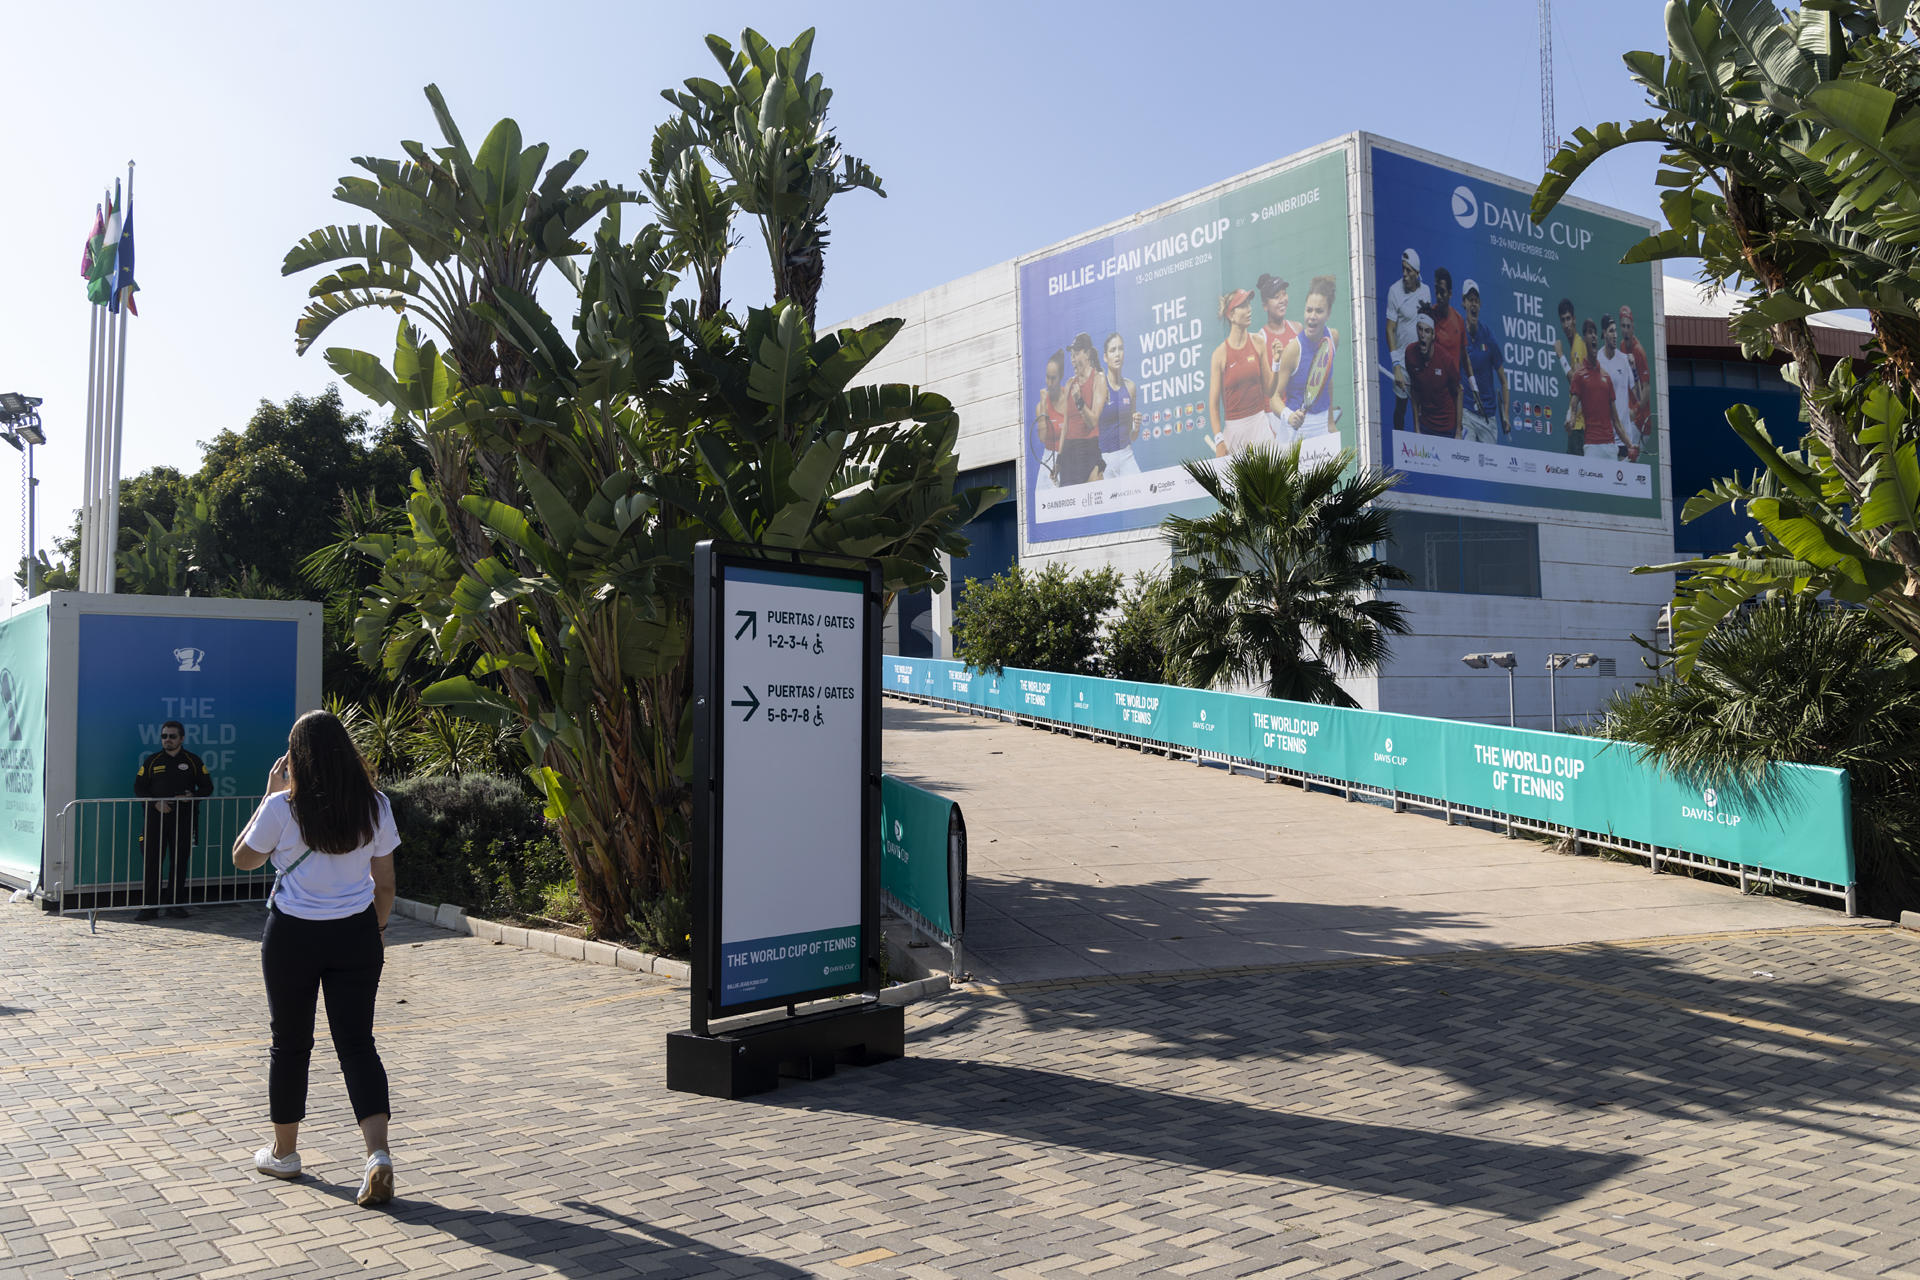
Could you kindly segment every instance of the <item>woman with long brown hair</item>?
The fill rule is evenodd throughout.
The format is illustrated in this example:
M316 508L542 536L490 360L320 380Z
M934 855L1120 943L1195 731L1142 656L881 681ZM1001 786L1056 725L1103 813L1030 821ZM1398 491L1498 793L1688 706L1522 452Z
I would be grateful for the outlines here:
M1036 403L1034 417L1036 437L1041 449L1041 466L1045 481L1041 487L1055 487L1059 484L1058 471L1059 452L1064 442L1067 393L1063 383L1067 355L1063 349L1057 349L1047 359L1044 370L1045 382Z
M384 959L384 934L396 891L392 854L399 842L390 806L341 721L325 710L301 715L289 733L288 752L271 767L266 796L233 846L234 865L249 870L271 862L276 872L261 946L271 1026L269 1101L275 1139L255 1154L255 1167L270 1176L295 1179L301 1172L297 1132L304 1117L317 995L324 990L332 1039L368 1155L356 1201L364 1206L391 1200L395 1175L388 1149L389 1083L373 1039L374 1004Z

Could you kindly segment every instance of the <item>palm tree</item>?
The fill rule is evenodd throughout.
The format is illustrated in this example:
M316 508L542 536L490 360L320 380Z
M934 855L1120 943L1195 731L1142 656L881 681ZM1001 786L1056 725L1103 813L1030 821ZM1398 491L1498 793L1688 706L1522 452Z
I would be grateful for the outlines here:
M1735 613L1701 640L1697 661L1683 677L1655 681L1610 701L1598 735L1636 745L1637 754L1686 779L1719 787L1767 790L1770 765L1779 760L1848 770L1863 911L1889 917L1920 903L1920 684L1909 665L1903 637L1866 610L1832 608L1805 597L1775 598Z
M1407 580L1408 574L1376 557L1374 547L1389 538L1388 512L1376 502L1398 479L1376 471L1352 471L1353 452L1304 463L1298 443L1288 450L1252 449L1219 468L1209 460L1189 461L1185 470L1219 506L1213 514L1198 518L1170 516L1161 525L1175 563L1168 579L1167 649L1170 671L1190 687L1208 687L1223 683L1259 683L1274 698L1348 706L1358 705L1339 684L1339 675L1374 672L1389 654L1389 636L1409 633L1402 606L1373 594L1385 583Z

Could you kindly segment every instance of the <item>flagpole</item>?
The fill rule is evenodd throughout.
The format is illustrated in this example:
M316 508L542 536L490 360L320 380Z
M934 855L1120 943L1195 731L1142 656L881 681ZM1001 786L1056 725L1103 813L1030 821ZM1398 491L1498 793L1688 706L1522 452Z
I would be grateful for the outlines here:
M111 427L114 383L119 357L118 339L111 313L102 306L102 323L106 341L106 358L103 364L100 420L96 433L95 484L93 494L96 526L102 534L95 547L94 591L104 593L110 590L107 580L114 557L114 535L107 529L104 496L107 482L108 448Z
M89 590L91 575L91 559L97 533L93 526L91 514L91 498L95 480L93 442L98 406L98 394L101 327L97 308L89 302L90 332L84 459L84 474L82 510L85 515L82 526L82 540L78 568L78 586L81 591Z
M112 594L117 586L117 540L122 428L124 412L125 370L128 310L122 298L118 313L118 361L111 437L108 454L106 542L105 593ZM134 164L129 160L126 195L120 206L124 223L131 210L131 192Z
M89 523L94 535L87 590L97 593L101 591L100 570L104 552L105 533L100 498L104 480L104 448L111 403L112 374L115 358L114 331L105 307L96 305L102 334L102 358L99 374L99 402L91 442L93 469L93 483L88 492Z

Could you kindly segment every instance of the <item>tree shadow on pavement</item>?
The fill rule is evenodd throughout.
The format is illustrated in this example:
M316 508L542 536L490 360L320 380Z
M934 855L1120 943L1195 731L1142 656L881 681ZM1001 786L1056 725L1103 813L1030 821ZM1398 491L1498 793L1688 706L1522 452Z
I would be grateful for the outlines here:
M809 1272L779 1262L733 1251L577 1199L559 1202L572 1216L548 1216L518 1212L451 1208L401 1195L381 1210L399 1223L435 1229L456 1240L504 1257L552 1269L552 1273L575 1278L649 1274L683 1275L746 1274L778 1280L798 1280ZM356 1187L321 1186L323 1193L352 1204Z
M1479 937L1486 926L1474 917L1374 903L1328 903L1278 900L1265 894L1224 892L1200 878L1182 877L1132 884L1069 882L1029 877L994 876L969 881L966 947L973 971L988 981L1016 982L1086 976L1163 973L1470 950L1493 945Z
M1468 936L1439 949L1423 933L1445 923L1433 913L1249 901L1177 881L1149 887L1184 920L1210 923L1236 935L1274 937L1274 961L1284 963L1293 912L1334 926L1313 932L1318 946L1347 937L1356 957L1302 956L1301 968L1089 985L1013 987L992 1008L1013 1008L1032 1031L1097 1036L1107 1051L1133 1059L1214 1062L1228 1087L1254 1073L1332 1067L1342 1058L1429 1078L1438 1075L1450 1110L1484 1112L1514 1101L1575 1109L1624 1108L1659 1116L1762 1115L1807 1129L1860 1138L1873 1126L1860 1111L1920 1115L1920 1094L1911 1085L1920 1069L1920 949L1892 930L1862 928L1721 935L1667 942L1597 943L1538 949L1478 949ZM1019 912L984 920L976 887L969 953L993 955L993 930L1020 923L1051 929L1045 905L1057 896L1095 915L1130 911L1133 892L1031 882L991 900ZM927 1048L950 1056L993 1056L990 1044L972 1034L990 1006L962 1000L922 1033Z
M1191 1168L1327 1186L1451 1207L1470 1207L1526 1221L1539 1218L1637 1167L1639 1158L1625 1153L1583 1151L1544 1143L1519 1143L1281 1110L1014 1065L929 1057L912 1057L848 1077L846 1086L764 1096L769 1105L820 1110L970 1131L989 1130L1018 1142L1185 1165ZM1009 1151L1006 1163L1019 1163L1026 1157Z

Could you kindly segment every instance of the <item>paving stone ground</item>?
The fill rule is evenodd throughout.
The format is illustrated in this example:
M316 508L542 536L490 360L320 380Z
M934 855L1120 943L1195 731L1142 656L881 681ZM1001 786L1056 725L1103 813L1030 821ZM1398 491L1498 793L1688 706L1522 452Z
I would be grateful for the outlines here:
M883 744L886 770L959 801L969 832L969 875L966 967L978 977L1003 982L1184 972L1371 956L1399 956L1840 923L1838 908L1742 893L1724 879L1652 874L1644 863L1561 854L1536 841L1293 787L1102 742L888 699Z
M1180 979L1112 979L960 992L909 1010L910 1058L728 1104L664 1091L664 1033L685 1023L684 987L395 921L377 1028L395 1086L399 1199L386 1211L353 1206L358 1144L336 1070L319 1048L301 1182L262 1179L247 1158L265 1137L265 1041L255 908L207 909L188 922L85 924L17 904L0 908L0 1268L5 1277L560 1277L1583 1276L1870 1276L1920 1273L1920 940L1900 930L1820 927L1437 957L1371 959Z

